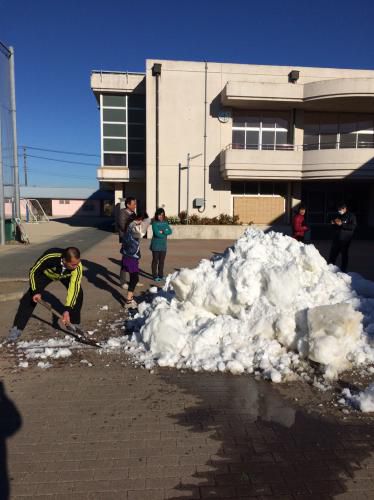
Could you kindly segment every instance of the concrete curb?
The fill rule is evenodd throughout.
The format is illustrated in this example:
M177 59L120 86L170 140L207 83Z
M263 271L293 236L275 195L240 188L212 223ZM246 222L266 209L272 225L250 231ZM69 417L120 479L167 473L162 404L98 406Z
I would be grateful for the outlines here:
M0 277L0 283L18 282L28 282L29 280L29 278L23 277L7 278L4 278Z
M3 302L15 300L19 300L24 294L24 291L19 291L21 292L14 292L6 294L0 294L0 303Z

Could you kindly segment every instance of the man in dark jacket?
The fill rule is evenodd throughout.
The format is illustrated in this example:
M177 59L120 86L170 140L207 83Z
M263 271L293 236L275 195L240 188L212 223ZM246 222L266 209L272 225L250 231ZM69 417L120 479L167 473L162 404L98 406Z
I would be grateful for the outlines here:
M127 230L128 225L134 220L137 206L136 199L132 197L125 198L125 207L123 208L118 207L116 211L116 227L119 234L119 239L122 244L122 239L125 234Z
M9 335L9 341L15 341L21 334L33 312L38 302L42 297L42 293L47 286L53 281L61 281L67 290L67 295L65 303L65 310L63 314L63 322L66 324L79 324L81 308L83 303L83 294L81 286L81 281L83 273L79 249L75 247L69 247L65 249L52 248L48 250L38 259L30 270L29 275L30 288L22 298Z
M346 204L342 203L339 207L337 217L330 222L334 225L335 233L333 237L329 260L328 262L335 265L337 259L340 253L341 255L341 270L346 273L348 265L348 254L350 245L357 225L357 221L355 215L348 211Z
M121 245L130 223L135 220L137 204L136 199L132 197L128 197L125 201L125 208L121 208L119 207L116 213L116 227L118 231L119 235L119 241ZM122 288L127 288L126 277L126 272L121 263L120 278L120 284ZM122 257L121 260L122 263Z

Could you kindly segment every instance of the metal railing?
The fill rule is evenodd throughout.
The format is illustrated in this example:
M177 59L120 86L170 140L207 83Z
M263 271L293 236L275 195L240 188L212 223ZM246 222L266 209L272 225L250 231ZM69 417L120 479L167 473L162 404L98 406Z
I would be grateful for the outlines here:
M300 151L341 149L361 149L374 148L374 139L370 141L356 141L355 143L351 143L339 141L305 144L301 145L287 144L254 144L232 143L229 144L223 149L228 150L234 149L257 150L267 151L271 150L276 151Z

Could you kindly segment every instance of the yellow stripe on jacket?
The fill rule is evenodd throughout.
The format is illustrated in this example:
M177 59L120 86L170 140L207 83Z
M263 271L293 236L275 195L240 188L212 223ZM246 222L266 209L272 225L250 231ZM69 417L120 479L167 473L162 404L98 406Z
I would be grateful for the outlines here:
M73 308L75 306L80 289L81 285L81 281L83 272L82 264L79 263L78 267L72 271L69 284L65 305L67 307Z
M34 292L36 290L35 277L35 273L40 266L48 259L53 257L57 257L61 256L61 253L49 253L51 254L47 254L40 258L30 270L29 276L31 288Z

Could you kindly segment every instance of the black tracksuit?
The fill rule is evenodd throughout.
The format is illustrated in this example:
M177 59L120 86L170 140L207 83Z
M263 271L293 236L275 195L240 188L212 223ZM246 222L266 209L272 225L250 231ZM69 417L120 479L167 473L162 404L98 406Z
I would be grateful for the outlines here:
M346 273L348 265L348 255L349 249L357 224L356 216L348 211L343 214L338 214L337 218L341 220L343 224L339 225L335 224L334 227L335 233L333 237L329 260L328 262L335 265L337 259L340 253L341 255L341 270Z
M32 299L34 295L42 293L45 288L53 281L60 281L67 288L67 295L65 303L65 310L70 313L71 323L80 324L80 314L83 302L83 294L81 286L81 282L83 271L81 262L76 269L70 270L63 267L62 260L62 249L53 248L48 250L38 259L29 272L30 286L29 290L23 296L16 314L13 325L22 330L24 329L35 308L36 304Z

